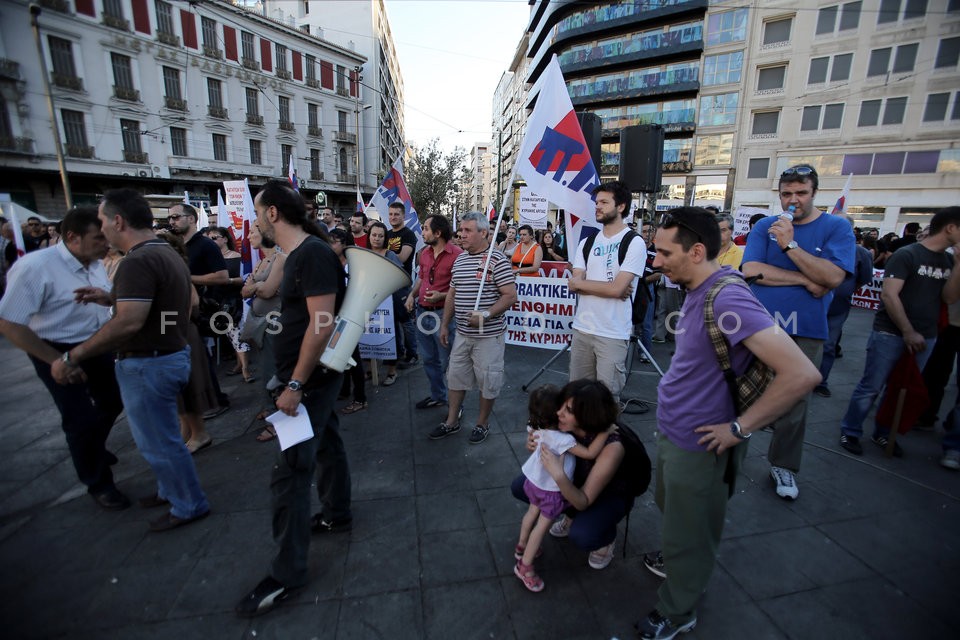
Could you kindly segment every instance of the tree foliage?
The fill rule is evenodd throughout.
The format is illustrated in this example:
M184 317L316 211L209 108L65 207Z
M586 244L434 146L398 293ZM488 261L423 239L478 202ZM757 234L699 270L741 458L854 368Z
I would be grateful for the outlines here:
M406 183L415 207L421 220L433 213L449 214L462 208L462 185L472 179L472 175L466 164L467 152L460 147L455 147L451 153L445 154L439 147L439 140L435 138L424 146L411 148L413 152L406 169Z

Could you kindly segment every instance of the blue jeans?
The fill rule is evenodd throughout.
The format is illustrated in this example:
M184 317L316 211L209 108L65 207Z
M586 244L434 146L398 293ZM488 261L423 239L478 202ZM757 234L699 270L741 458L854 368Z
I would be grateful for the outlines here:
M823 353L820 365L820 371L822 378L822 382L817 386L826 388L829 375L836 358L836 347L841 335L843 327L850 313L850 306L846 305L843 310L838 313L832 315L828 314L827 318L828 328L828 337L823 347Z
M445 376L456 331L456 323L453 316L448 326L449 336L448 347L444 347L440 342L440 323L442 319L443 309L429 310L416 306L417 337L424 369L429 382L431 399L436 401L447 402L447 390Z
M271 576L285 586L293 588L303 586L308 581L308 560L311 532L311 501L312 485L316 473L316 487L324 519L334 521L351 517L351 482L346 452L338 431L338 420L334 404L343 379L338 375L318 387L306 389L301 402L307 410L315 436L278 453L271 475L272 515L272 531L274 540L279 548L271 566Z
M904 351L905 346L902 337L887 333L873 331L869 337L863 375L851 397L847 411L841 422L841 433L859 438L863 436L863 423L870 411L876 399L884 389L887 380ZM925 350L915 354L918 367L922 369L930 355L936 342L936 338L927 338ZM875 423L874 437L880 436L887 437L891 427Z
M187 383L190 371L190 353L188 348L166 356L143 358L128 358L117 361L115 367L116 375L132 435L141 453L157 476L158 496L170 502L172 515L185 519L198 516L210 510L207 499L200 485L192 457L182 439L177 411L177 396Z

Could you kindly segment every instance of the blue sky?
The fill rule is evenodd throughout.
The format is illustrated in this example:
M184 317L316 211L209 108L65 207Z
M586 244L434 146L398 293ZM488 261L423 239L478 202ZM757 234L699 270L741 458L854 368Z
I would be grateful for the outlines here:
M441 147L448 151L458 145L468 150L476 142L489 141L493 92L511 60L527 23L530 8L526 0L387 0L386 5L405 85L405 128L408 141L423 144L434 138L439 138Z

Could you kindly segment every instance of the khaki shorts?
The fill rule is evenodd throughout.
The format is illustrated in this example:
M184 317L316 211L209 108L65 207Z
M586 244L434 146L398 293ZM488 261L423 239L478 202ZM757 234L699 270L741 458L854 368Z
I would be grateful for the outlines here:
M497 398L503 383L504 365L505 333L495 337L468 337L457 333L449 360L447 375L447 383L450 390L463 391L479 389L483 398L490 400Z

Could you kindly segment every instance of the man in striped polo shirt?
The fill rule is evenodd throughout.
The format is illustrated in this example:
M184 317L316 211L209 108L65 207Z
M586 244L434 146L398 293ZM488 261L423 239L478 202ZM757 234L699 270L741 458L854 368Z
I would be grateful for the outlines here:
M440 333L441 345L449 347L448 325L452 317L456 317L456 334L450 356L447 375L449 408L447 419L429 434L430 439L441 439L460 430L460 410L467 390L477 388L480 392L479 416L469 439L470 444L483 443L489 431L489 417L503 382L506 321L504 315L517 299L515 280L509 259L496 249L490 254L489 266L485 268L490 243L488 219L481 212L470 212L464 216L458 230L461 234L463 251L454 262L449 291L445 301Z

